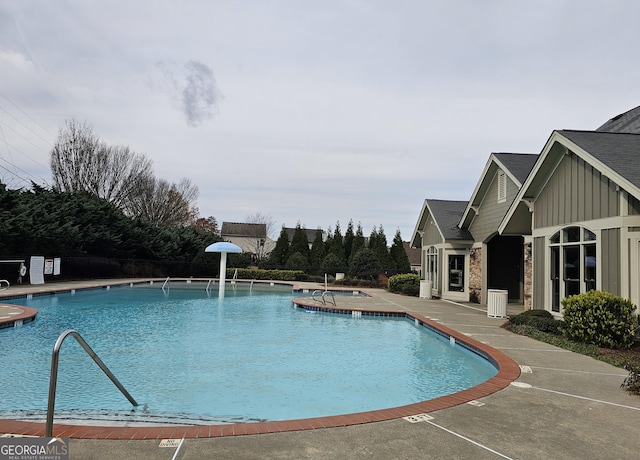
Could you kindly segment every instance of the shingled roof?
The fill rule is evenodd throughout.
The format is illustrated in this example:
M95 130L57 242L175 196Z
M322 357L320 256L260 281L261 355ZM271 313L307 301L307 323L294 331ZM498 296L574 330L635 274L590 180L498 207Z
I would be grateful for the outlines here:
M432 199L427 199L427 205L435 222L446 241L447 240L473 240L471 233L458 227L459 223L468 203L467 201L438 200Z
M258 238L266 238L266 224L252 223L223 222L221 230L221 236L249 237Z
M492 155L516 178L521 185L524 183L535 162L539 158L537 154L506 153L505 153L493 153Z
M630 182L635 186L640 188L640 134L618 133L612 132L560 130L559 133L574 143L601 162L613 171Z
M609 120L597 129L596 131L601 132L624 133L640 134L640 106L616 116Z

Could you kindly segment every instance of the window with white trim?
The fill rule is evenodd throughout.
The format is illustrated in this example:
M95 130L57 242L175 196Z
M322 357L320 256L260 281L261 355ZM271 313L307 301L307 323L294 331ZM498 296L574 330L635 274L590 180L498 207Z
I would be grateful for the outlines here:
M551 309L555 312L560 312L561 300L566 297L596 289L596 271L597 267L596 250L597 239L595 233L583 227L573 226L562 229L553 235L549 241L550 254L551 294Z

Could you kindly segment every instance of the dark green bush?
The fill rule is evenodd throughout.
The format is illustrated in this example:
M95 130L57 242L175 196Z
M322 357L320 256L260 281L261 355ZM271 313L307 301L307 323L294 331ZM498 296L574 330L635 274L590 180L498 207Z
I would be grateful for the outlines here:
M226 272L227 280L233 277L236 270L238 274L238 279L274 280L283 281L298 281L306 279L306 276L302 270L270 270L260 269L228 268Z
M400 274L392 276L388 280L388 291L396 293L403 293L408 295L417 296L419 293L420 280L420 276L416 274Z
M614 349L630 347L634 343L637 320L634 314L636 307L631 301L604 291L590 291L585 293L568 297L562 300L565 327L564 331L567 337L573 340L602 347Z
M545 310L527 310L520 314L509 319L509 324L518 326L521 325L526 325L538 331L554 334L561 334L564 325L563 321L555 319L551 313Z
M419 286L409 285L404 285L402 288L402 293L406 295L413 296L418 296L419 294Z
M555 318L551 312L550 312L546 310L538 309L530 309L532 310L527 310L523 312L519 315L517 316L530 317Z

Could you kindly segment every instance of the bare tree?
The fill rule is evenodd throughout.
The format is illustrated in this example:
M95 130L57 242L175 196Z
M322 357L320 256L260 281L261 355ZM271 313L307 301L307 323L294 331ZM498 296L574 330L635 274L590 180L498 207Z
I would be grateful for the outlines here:
M60 131L51 153L51 167L55 190L71 192L85 192L106 199L121 208L125 207L127 201L136 193L140 186L153 178L152 163L145 155L136 153L124 146L110 146L100 140L87 123L81 123L75 120L68 120Z
M271 239L273 239L275 235L276 228L275 227L276 223L272 217L263 213L259 211L252 214L247 215L245 219L247 223L266 224L266 236Z
M125 212L131 216L143 219L160 226L180 226L192 224L197 219L198 211L194 204L199 194L199 188L188 179L184 178L177 184L172 184L165 180L151 178L141 183L134 197L128 201L125 207Z

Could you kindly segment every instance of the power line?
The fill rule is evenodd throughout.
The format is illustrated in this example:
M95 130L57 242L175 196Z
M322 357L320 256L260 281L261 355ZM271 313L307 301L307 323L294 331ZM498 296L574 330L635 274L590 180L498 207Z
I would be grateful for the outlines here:
M28 118L41 128L42 130L51 136L55 138L55 137L56 136L51 133L44 127L21 108L7 96L1 92L0 91L0 96L1 96L9 102Z
M10 153L9 148L10 147L14 150L20 153L37 165L40 166L47 168L49 166L34 159L24 152L18 148L8 142L4 133L4 131L0 125L0 132L2 135L4 140L7 147L8 152Z
M47 152L37 145L32 142L32 141L21 134L11 126L4 123L0 120L0 124L4 124L4 126L8 128L24 140L29 143L36 148L46 155L48 154ZM25 156L30 157L26 153L22 152ZM33 162L37 161L32 159ZM3 133L3 137L4 135L4 131L2 131ZM1 131L1 127L0 125L0 129Z
M40 139L47 144L51 142L47 140L42 137L37 133L29 127L26 125L20 120L14 116L4 108L0 105L0 110L4 111L7 114L17 122L32 133L32 134ZM8 127L9 125L4 124ZM16 129L14 131L17 133ZM36 146L37 148L41 148L37 146ZM35 144L31 144L35 146Z

